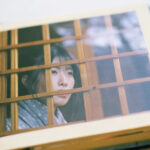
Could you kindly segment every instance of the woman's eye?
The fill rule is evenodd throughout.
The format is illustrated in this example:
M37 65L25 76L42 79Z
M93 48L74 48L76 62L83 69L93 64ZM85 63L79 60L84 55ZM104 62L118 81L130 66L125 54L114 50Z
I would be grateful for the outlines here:
M68 71L68 75L69 75L73 76L73 71Z
M56 70L52 70L52 74L55 74L56 76L57 72Z

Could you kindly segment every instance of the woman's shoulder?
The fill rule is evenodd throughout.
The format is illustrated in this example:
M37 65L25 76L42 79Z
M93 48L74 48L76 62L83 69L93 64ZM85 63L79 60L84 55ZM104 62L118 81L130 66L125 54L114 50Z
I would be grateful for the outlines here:
M46 105L41 102L41 101L34 99L32 100L30 100L22 101L18 103L19 109L19 127L20 125L22 129L23 126L27 126L29 128L38 127L47 125L47 110Z

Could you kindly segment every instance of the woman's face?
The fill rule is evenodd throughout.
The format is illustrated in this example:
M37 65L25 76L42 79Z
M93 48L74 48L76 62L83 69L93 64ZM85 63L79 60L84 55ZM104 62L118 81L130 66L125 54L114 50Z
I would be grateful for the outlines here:
M53 67L51 70L52 78L52 83L53 89L54 91L63 90L73 89L75 82L73 75L74 72L73 71L72 67L70 65L66 65L66 66ZM54 104L56 106L62 106L66 104L69 100L71 96L71 94L63 94L61 95L53 96ZM60 62L59 57L55 57L52 63L58 63Z

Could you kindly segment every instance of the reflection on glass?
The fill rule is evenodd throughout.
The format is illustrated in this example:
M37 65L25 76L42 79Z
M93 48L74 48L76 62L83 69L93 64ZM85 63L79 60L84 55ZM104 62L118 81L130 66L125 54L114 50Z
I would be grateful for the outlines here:
M98 61L96 62L98 74L99 76L99 83L103 84L105 83L116 82L115 72L114 68L113 61L112 59L106 59L108 60L104 60Z
M74 30L73 21L68 21L70 22L66 22L51 24L49 25L50 31L50 38L58 38L67 37L74 36ZM66 48L64 49L68 50L69 53L73 53L71 54L75 57L77 57L76 42L73 40L65 40L65 41L57 43L52 44L53 47L55 47L55 45L61 45L59 46Z
M10 109L10 104L3 104L1 105L1 109L2 113L1 111L2 117L3 115L7 118L4 119L6 120L1 120L3 123L4 124L6 124L5 130L8 131L12 130L11 129L11 116L10 118L11 114ZM6 116L5 115L6 112ZM5 122L3 122L3 121L4 121Z
M65 37L74 36L74 30L73 21L69 21L69 22L56 23L52 24L49 25L50 29L50 38L56 38Z
M86 19L81 19L80 23L81 23L82 34L88 35L89 38L88 38L84 40L83 41L84 44L88 46L89 44L92 50L94 55L97 56L101 56L111 54L110 48L110 44L108 40L108 34L106 26L105 25L104 18L103 16L101 17L94 17Z
M120 105L120 101L118 93L118 88L105 88L107 89L102 89L100 90L102 98L102 102L104 114L104 117L119 115L123 114L122 113Z
M129 13L125 13L119 14L111 15L112 23L112 31L118 31L113 35L115 40L115 44L119 53L122 52L128 52L138 50L145 50L147 49L146 46L140 27L138 20L138 19L135 12L127 12Z
M86 48L92 49L91 50L94 56L102 56L109 55L111 54L111 50L109 45L108 40L106 36L101 37L91 38L83 40L83 44L87 47ZM85 50L86 52L86 49Z
M85 51L89 48L92 53L92 55L97 56L112 55L112 52L117 53L115 52L121 53L126 52L143 51L147 50L146 44L144 40L143 34L141 30L137 15L135 11L111 15L109 21L109 16L94 17L85 19L81 19L81 23L82 33L89 37L83 40L84 45L86 45ZM140 54L142 55L126 56L118 58L101 60L96 62L97 72L99 79L99 83L102 84L116 82L116 75L118 70L117 63L114 69L114 60L119 58L120 62L122 75L124 80L128 80L140 78L149 77L150 76L150 72L149 59L147 54ZM126 86L127 98L128 103L130 112L136 112L149 109L148 104L148 100L149 94L144 92L148 91L149 86L145 83L138 85L130 85ZM121 110L119 98L118 93L118 87L114 88L101 89L102 96L102 100L104 112L104 116L110 116L114 115L121 114ZM118 78L117 82L121 82ZM138 93L136 96L136 89Z
M141 83L129 85L125 86L127 97L128 105L130 113L140 112L143 111L150 110L150 99L149 101L150 95L150 91L149 93L150 87L150 82L146 82L148 83Z
M106 30L104 19L104 17L102 16L98 17L93 17L85 19L81 19L80 22L81 24L82 34L88 35L88 36L92 37L96 35L99 35L105 32Z
M70 59L72 60L76 58L77 58L77 52L76 41L74 40L69 40L66 42L67 41L56 43L51 44L51 49L55 49L59 48L59 52L58 55L61 55L59 54L63 55L63 52L65 48L65 52L66 50L68 54L71 55L72 58ZM66 61L70 60L68 56L68 59L64 60L61 60L63 61L61 62Z
M139 23L137 16L135 11L133 11L129 12L123 13L111 15L112 22L113 28L114 30L129 29L133 29L140 26Z
M150 76L150 69L148 57L147 55L134 55L136 56L132 56L124 57L120 58L121 67L123 75L123 79L126 80L134 79L137 78L141 78Z
M129 52L136 51L147 50L146 44L144 40L142 32L138 29L136 29L129 32L126 32L118 34L115 35L115 39L118 41L116 45L117 45L117 48L119 53L124 52Z

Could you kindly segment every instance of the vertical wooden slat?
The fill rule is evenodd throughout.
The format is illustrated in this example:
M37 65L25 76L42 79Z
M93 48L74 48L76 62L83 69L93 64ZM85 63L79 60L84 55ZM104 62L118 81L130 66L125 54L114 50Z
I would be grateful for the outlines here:
M121 106L122 112L124 115L129 113L127 101L125 89L122 85L121 87L118 87L118 91L120 99ZM116 78L117 82L122 82L123 80L123 78L121 68L120 62L119 58L114 58L113 61L115 70ZM110 43L112 54L113 55L119 54L118 53L117 49L115 45L115 41L113 35L111 35L110 38ZM110 32L112 28L112 24L110 16L106 16L105 19L106 25L109 31L110 29Z
M84 93L83 95L84 101L85 113L87 122L88 120L92 120L93 119L91 106L91 102L89 93ZM84 64L80 64L79 67L81 76L82 86L83 87L89 86L88 85L88 79L86 65ZM76 42L77 46L77 52L78 58L79 60L85 58L85 55L83 49L83 45L81 40L77 40ZM76 36L80 36L81 34L81 29L79 20L75 20L74 23L75 34Z
M54 123L54 104L52 96L51 98L47 98L47 107L48 121L48 125L53 125ZM50 44L45 44L44 47L44 61L45 65L50 65L51 63L51 53ZM45 72L45 76L46 88L46 92L48 92L52 91L51 73L51 69L46 69ZM50 38L49 31L49 27L48 25L44 25L42 26L43 40L49 40Z
M0 106L0 132L5 131L6 127L6 105L2 104ZM7 96L7 80L5 76L0 76L0 100L6 98ZM0 71L3 71L7 69L7 53L5 52L0 52ZM7 45L7 32L1 32L0 35L0 46L3 47Z
M92 117L92 119L99 119L104 117L103 109L102 105L102 101L101 94L99 89L94 89L90 91L90 95L92 100L91 101ZM90 62L86 63L86 64L88 75L88 79L89 85L93 86L98 84L99 82L99 80L96 66L96 62ZM85 56L87 58L93 57L94 56L91 45L83 45L84 50L86 51Z
M92 115L92 119L99 119L104 117L104 114L102 104L102 100L101 93L100 89L92 89L94 90L90 90L91 102ZM99 83L99 79L97 70L96 66L96 62L87 62L86 65L88 74L86 75L88 75L88 79L89 85L93 86L98 84ZM84 39L83 41L83 48L85 53L85 57L87 58L94 57L92 46L92 45L88 39L88 44L86 43L84 44ZM84 25L84 29L83 27L82 30L83 35L85 35L88 29L88 23ZM86 42L86 38L85 40Z
M17 103L12 103L11 106L11 129L13 130L17 130L18 128L18 108ZM10 77L11 84L10 82L11 86L10 84L11 89L10 92L12 93L10 93L12 98L14 97L18 97L18 74L16 73L12 74L11 75L11 79ZM13 49L10 51L11 61L11 69L17 69L18 67L18 51L17 49ZM18 34L17 30L12 30L11 33L11 42L12 46L14 44L18 44Z

